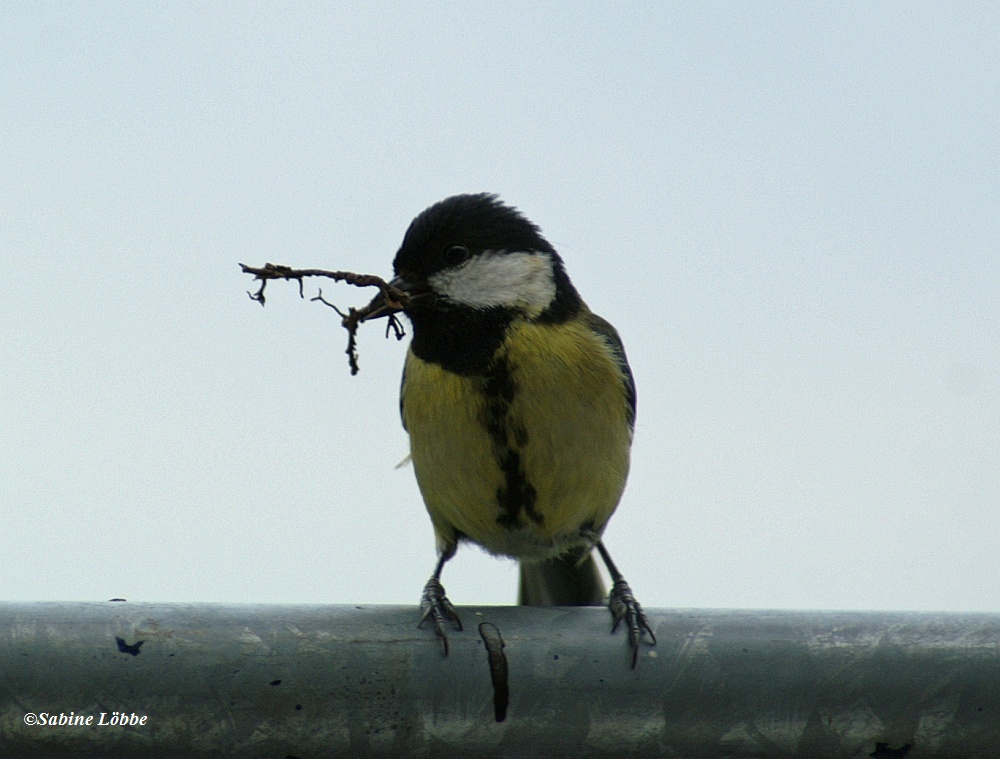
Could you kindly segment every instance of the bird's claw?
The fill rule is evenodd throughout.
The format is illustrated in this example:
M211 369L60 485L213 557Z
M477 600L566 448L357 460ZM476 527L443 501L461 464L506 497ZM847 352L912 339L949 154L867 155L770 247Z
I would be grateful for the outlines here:
M615 581L609 595L608 605L613 617L612 634L616 631L620 624L624 621L628 634L628 641L632 652L631 667L636 667L640 641L644 632L648 634L652 645L656 645L656 638L648 620L639 603L635 598L628 583L622 579Z
M463 631L462 623L453 606L447 597L443 587L438 579L433 577L425 584L420 603L422 614L418 627L422 627L427 620L433 620L436 637L442 642L444 656L448 656L448 639L445 630L445 621L450 622L453 628L458 631Z

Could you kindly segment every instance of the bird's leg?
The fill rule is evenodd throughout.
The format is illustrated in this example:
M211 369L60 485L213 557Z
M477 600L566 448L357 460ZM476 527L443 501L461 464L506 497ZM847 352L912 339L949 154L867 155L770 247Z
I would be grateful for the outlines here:
M433 620L436 636L442 642L444 656L448 655L448 641L445 629L445 621L450 622L455 629L459 631L463 630L461 621L448 598L440 581L440 577L445 563L455 555L456 545L451 545L442 552L433 574L426 584L422 593L420 607L423 614L417 627L421 627L428 619Z
M648 634L652 645L656 644L655 635L640 604L635 598L630 587L612 560L602 541L598 539L594 544L601 556L609 572L613 583L608 600L608 605L613 617L612 633L624 620L628 633L628 640L632 653L631 665L634 670L636 666L640 640L644 632Z

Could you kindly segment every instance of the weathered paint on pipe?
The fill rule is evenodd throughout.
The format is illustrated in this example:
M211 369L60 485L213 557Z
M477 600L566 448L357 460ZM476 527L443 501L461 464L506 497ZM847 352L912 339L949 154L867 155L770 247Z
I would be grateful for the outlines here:
M643 647L637 669L631 670L623 634L609 635L609 613L600 608L468 607L460 609L466 631L451 633L450 655L444 659L431 631L416 629L416 607L93 603L0 603L0 756L116 757L468 757L670 757L688 759L903 757L907 759L995 759L1000 756L1000 615L967 614L650 610L659 644ZM92 725L28 725L25 716L41 714L92 717ZM115 712L147 718L142 725L106 725ZM479 625L488 622L500 637L487 652ZM497 671L506 679L506 706L497 709Z

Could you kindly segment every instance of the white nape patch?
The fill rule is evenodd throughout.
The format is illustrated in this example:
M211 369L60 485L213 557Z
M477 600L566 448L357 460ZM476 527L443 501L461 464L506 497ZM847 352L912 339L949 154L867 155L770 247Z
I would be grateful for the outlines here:
M549 306L555 296L556 290L550 256L545 252L523 251L486 250L455 267L441 271L431 276L428 281L432 289L449 300L475 308L506 307L523 309L532 313L539 313Z

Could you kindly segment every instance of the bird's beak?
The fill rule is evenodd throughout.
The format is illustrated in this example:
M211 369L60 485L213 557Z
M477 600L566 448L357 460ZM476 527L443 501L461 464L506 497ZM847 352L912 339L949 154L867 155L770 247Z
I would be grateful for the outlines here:
M365 306L360 311L362 315L360 321L365 321L385 317L403 311L416 300L420 300L427 296L430 292L426 285L416 284L400 276L395 276L388 284L393 288L403 294L404 298L394 299L391 294L388 298L382 291Z

